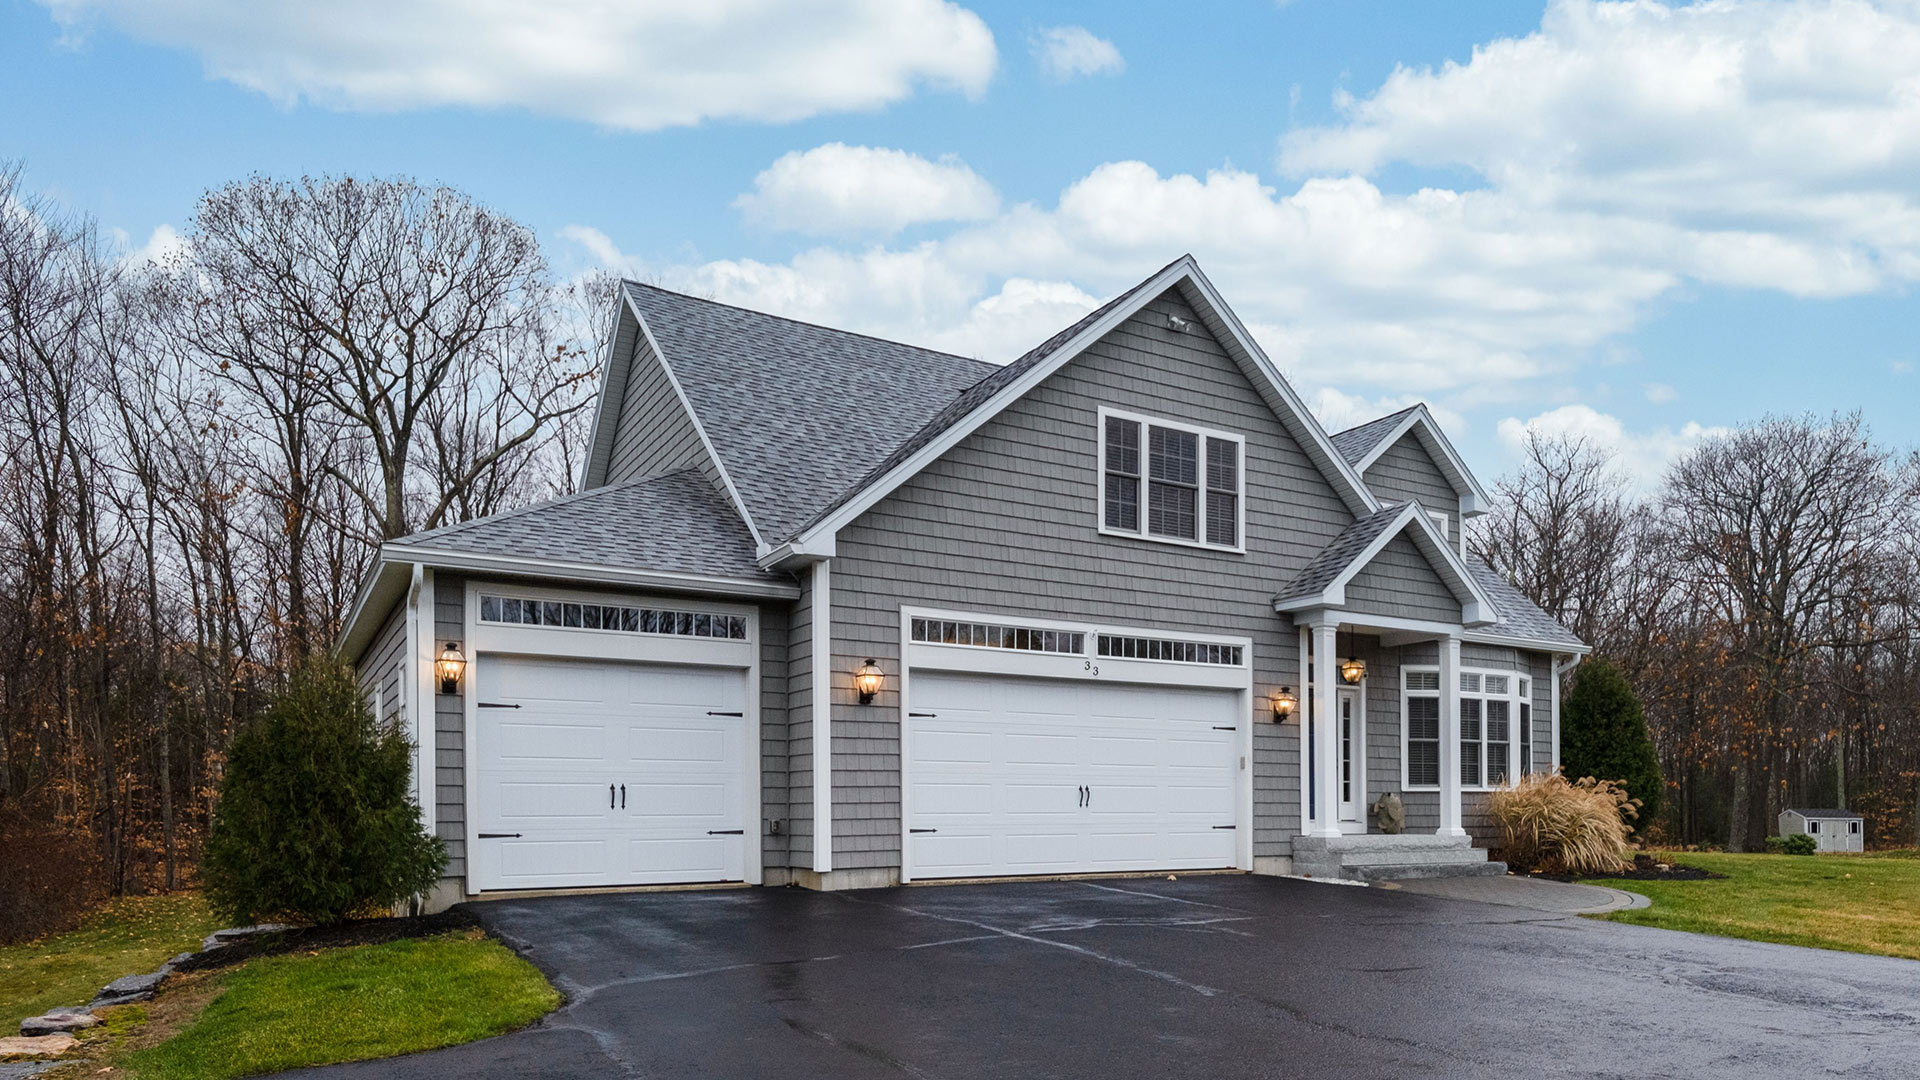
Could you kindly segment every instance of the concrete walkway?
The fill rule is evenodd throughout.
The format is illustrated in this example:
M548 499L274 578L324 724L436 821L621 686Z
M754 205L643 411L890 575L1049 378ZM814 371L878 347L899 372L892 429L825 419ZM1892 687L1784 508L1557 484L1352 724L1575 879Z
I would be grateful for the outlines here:
M1648 898L1639 894L1611 888L1515 876L1475 876L1418 880L1384 883L1379 887L1450 899L1502 905L1560 914L1593 914L1648 907L1650 902Z

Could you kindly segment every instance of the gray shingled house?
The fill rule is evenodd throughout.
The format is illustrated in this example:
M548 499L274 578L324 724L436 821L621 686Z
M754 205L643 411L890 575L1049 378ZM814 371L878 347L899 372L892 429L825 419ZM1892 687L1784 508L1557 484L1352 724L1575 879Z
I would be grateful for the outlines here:
M1183 257L1004 367L629 284L622 290L585 474L574 496L384 544L342 638L380 712L416 739L421 810L453 856L436 905L483 893L695 882L740 882L838 889L947 878L1198 869L1374 877L1441 870L1486 872L1484 791L1558 762L1558 678L1587 647L1462 549L1462 520L1483 512L1488 497L1423 405L1328 436L1190 257ZM1405 800L1405 833L1383 836L1371 807L1387 792ZM443 680L442 655L465 663Z

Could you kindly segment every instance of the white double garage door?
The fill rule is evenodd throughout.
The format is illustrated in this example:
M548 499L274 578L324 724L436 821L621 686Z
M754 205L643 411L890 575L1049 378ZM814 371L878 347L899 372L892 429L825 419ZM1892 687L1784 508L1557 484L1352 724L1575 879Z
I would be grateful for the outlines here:
M1067 679L921 671L913 673L902 741L904 875L913 879L1227 867L1236 865L1237 781L1241 774L1240 695L1232 691ZM746 713L746 672L721 668L486 654L477 662L475 745L470 761L470 876L477 891L752 880L759 834L759 762Z
M903 749L905 772L905 872L913 879L1235 867L1242 696L1234 691L1065 679L917 671L912 675Z

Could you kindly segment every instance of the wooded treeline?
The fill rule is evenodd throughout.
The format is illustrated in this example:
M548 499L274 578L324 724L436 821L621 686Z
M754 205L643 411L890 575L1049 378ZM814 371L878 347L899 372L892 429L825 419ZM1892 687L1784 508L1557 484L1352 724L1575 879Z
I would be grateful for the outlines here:
M133 266L91 224L24 190L19 168L0 168L0 940L53 927L98 894L170 887L188 878L211 814L224 749L297 657L331 643L378 541L565 493L577 473L612 283L604 278L555 284L530 230L452 190L393 181L247 179L205 195L177 252ZM1644 697L1671 789L1662 832L1676 840L1756 844L1781 804L1846 804L1868 813L1873 843L1913 843L1920 803L1920 462L1874 445L1855 417L1776 419L1705 443L1675 465L1659 492L1637 498L1601 455L1576 441L1534 440L1526 467L1504 480L1472 543L1531 595L1623 667Z
M1531 437L1522 467L1496 484L1494 509L1469 536L1473 548L1626 673L1643 700L1669 792L1654 834L1674 842L1725 844L1729 850L1757 850L1786 806L1847 807L1866 815L1869 846L1920 845L1920 455L1877 445L1857 415L1775 417L1703 442L1671 465L1656 491L1638 496L1599 448L1576 438Z
M99 893L171 887L188 875L210 816L224 748L297 656L330 644L378 541L568 491L611 285L600 280L554 284L531 231L452 190L396 181L248 179L205 195L178 251L135 266L107 246L91 223L23 190L19 168L0 167L0 785L0 939L49 927Z

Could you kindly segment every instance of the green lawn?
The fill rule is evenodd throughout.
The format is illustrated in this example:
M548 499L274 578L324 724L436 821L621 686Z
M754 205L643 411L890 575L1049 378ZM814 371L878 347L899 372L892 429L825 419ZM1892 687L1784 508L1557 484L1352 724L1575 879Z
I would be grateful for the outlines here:
M1758 854L1663 853L1660 858L1726 875L1726 879L1683 882L1654 882L1601 879L1594 882L1640 893L1652 899L1651 908L1608 914L1606 918L1640 925L1805 946L1920 959L1920 850L1858 855L1795 856Z
M220 927L196 893L117 899L88 916L78 930L0 949L0 1034L17 1034L20 1021L55 1007L86 1004L103 985L125 974L150 972L175 954L198 949L203 937Z
M523 1027L557 1006L561 997L534 968L502 945L475 932L256 959L232 971L214 976L217 995L196 1020L163 1044L132 1053L120 1064L141 1080L219 1080L299 1067L397 1055L472 1041Z

